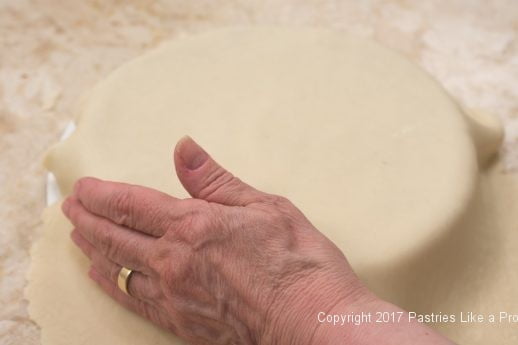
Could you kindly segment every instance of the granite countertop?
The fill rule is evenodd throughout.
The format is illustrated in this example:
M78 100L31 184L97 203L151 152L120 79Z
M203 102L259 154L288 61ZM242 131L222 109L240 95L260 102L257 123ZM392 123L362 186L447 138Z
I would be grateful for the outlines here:
M125 1L103 0L0 0L0 303L0 344L39 344L39 329L29 318L23 292L26 271L29 265L29 249L40 228L40 214L45 205L45 172L41 165L42 158L49 145L55 142L74 113L78 97L117 66L166 40L192 32L204 31L217 27L262 24L297 25L333 28L376 40L403 53L435 76L455 98L468 107L484 109L497 115L504 122L506 137L502 153L507 172L518 171L518 0L415 1L393 0L348 1L344 0L259 0Z

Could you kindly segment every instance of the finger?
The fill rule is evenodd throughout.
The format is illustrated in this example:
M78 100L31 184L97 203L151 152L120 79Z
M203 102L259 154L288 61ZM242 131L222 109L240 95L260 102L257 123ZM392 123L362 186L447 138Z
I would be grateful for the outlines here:
M77 229L73 229L71 233L70 232L70 236L72 240L81 250L88 258L91 262L92 258L92 254L95 249L79 232Z
M171 325L166 321L167 319L161 310L146 302L129 296L120 290L112 281L105 277L92 267L89 272L89 276L93 280L110 296L119 303L128 309L162 327L171 329Z
M86 209L95 214L109 219L118 224L158 237L162 236L170 227L172 222L180 217L182 208L177 205L181 200L156 190L140 186L114 182L104 181L94 178L89 177L80 179L76 182L73 193L80 201Z
M186 190L195 198L203 199L212 202L233 206L245 206L254 202L260 201L264 198L266 194L243 182L222 167L189 136L184 136L177 144L175 149L174 158L175 166L178 177Z
M106 219L97 216L89 212L73 197L68 197L62 207L65 214L70 220L80 234L90 243L105 256L111 260L129 268L146 273L150 273L150 269L148 265L150 255L153 251L154 238L113 223Z
M92 262L92 267L106 278L110 280L117 286L118 276L121 269L121 265L115 263L105 257L97 250L76 230L71 233L71 237L74 242ZM131 296L147 302L154 305L158 304L159 291L157 288L152 282L151 278L137 271L133 271L128 282L128 291Z

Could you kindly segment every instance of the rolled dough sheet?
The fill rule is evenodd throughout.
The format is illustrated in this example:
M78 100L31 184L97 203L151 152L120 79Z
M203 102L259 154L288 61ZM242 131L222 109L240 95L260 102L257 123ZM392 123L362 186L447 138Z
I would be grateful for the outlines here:
M504 210L505 199L488 203L485 198L496 198L490 182L480 178L475 142L480 143L457 104L424 72L395 53L369 42L340 33L305 29L254 29L225 30L179 39L125 65L96 86L84 100L76 131L64 142L53 147L45 163L55 175L62 192L68 194L75 179L87 175L145 185L182 197L188 197L173 172L172 149L182 135L190 134L224 166L244 180L265 191L285 195L298 205L314 224L343 250L358 273L376 293L409 309L424 312L438 308L455 310L459 307L482 309L517 306L506 288L517 286L516 274L500 289L498 282L511 264L516 264L516 237L505 217L494 218ZM107 298L87 278L88 263L67 239L71 228L55 205L46 211L42 237L34 247L28 294L31 315L42 328L43 344L180 344L171 336L126 311ZM460 342L516 337L516 327L498 326L485 331L486 326L436 325ZM514 197L509 186L502 195ZM484 219L472 217L484 213ZM498 234L496 242L490 234Z

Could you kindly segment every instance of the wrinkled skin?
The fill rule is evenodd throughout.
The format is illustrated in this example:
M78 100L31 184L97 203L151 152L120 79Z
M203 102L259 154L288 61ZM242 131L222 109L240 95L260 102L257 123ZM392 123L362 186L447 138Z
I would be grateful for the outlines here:
M194 198L182 200L148 188L88 178L79 179L72 194L62 206L75 228L71 237L92 261L90 276L114 298L139 314L195 344L272 344L277 343L310 344L318 325L314 317L319 310L328 310L340 301L355 301L367 294L338 248L317 230L288 199L258 191L242 182L221 167L190 139L186 138L176 147L175 160L178 177ZM135 270L128 285L131 298L115 287L121 265Z
M193 344L324 344L324 334L329 334L316 319L317 312L328 312L339 305L341 312L356 310L376 300L358 280L340 250L311 224L309 220L287 199L259 191L239 180L219 165L189 137L185 137L176 146L174 158L177 175L185 188L193 198L180 199L149 188L88 178L78 180L72 193L63 204L63 211L73 224L72 239L92 261L90 276L113 298L130 309ZM122 292L116 284L121 265L135 270L128 282L129 296ZM340 343L350 343L345 336L339 336Z

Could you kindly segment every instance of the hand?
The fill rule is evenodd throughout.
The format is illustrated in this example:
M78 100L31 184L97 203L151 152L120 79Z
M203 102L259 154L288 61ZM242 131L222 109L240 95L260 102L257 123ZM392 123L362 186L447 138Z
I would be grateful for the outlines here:
M75 227L71 235L73 240L92 261L90 276L113 298L135 312L194 344L325 344L324 339L338 339L343 345L351 342L347 335L333 333L317 320L317 312L336 310L338 305L343 313L373 305L379 300L366 289L355 275L341 251L311 224L309 220L286 198L259 191L239 180L219 165L190 138L186 137L177 144L174 157L177 175L185 188L193 198L179 199L149 188L88 178L78 180L71 195L63 203L63 211ZM116 282L121 265L134 270L128 284L129 296L118 289Z
M285 198L261 192L242 182L220 166L189 137L179 143L175 151L175 164L179 179L193 198L181 200L152 189L120 183L106 182L91 178L83 178L76 183L73 194L64 202L63 209L75 227L72 233L73 240L92 261L91 277L115 299L141 315L196 344L270 344L277 343L309 344L318 324L314 319L319 310L329 310L342 300L354 303L367 298L367 291L353 273L341 251L315 228L293 204ZM121 266L135 270L129 281L130 298L116 287L116 279Z

